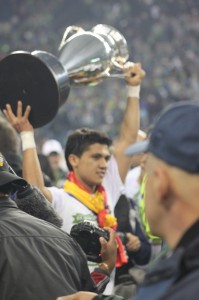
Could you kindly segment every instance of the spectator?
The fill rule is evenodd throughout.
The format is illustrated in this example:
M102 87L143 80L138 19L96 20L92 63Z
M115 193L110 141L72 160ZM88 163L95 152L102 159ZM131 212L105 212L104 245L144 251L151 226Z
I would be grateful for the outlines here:
M58 187L62 187L64 182L65 182L66 176L66 167L64 171L63 164L63 156L64 152L60 142L54 139L50 139L45 141L42 147L41 154L45 155L48 159L51 169L53 173L53 177L51 177L52 182L53 180L53 185L57 186ZM43 171L46 173L44 169Z
M131 168L128 172L125 181L125 193L128 198L133 199L135 195L138 191L140 187L140 184L142 180L142 172L140 163L141 163L142 154L137 154L139 155L133 155L132 158L131 164ZM146 134L144 131L140 130L138 132L137 141L143 141L145 138L146 140Z
M22 176L22 158L20 146L20 140L15 130L12 129L14 129L6 119L2 117L0 117L0 151L5 157L11 167L18 176ZM50 178L47 174L43 172L44 181L46 186L52 186ZM40 155L39 156L39 157L42 162L42 167L44 163L44 158L43 161ZM47 169L47 165L45 164L46 168L44 169L46 170L50 173L49 169Z
M14 129L5 118L1 117L0 118L0 151L6 158L8 162L12 168L17 174L18 176L22 176L22 159L20 155L20 140L15 130Z
M156 236L154 236L151 232L148 221L146 216L145 207L146 182L147 178L145 171L146 154L141 152L140 151L140 146L144 143L140 142L141 143L138 142L134 145L132 145L132 151L130 146L126 153L126 154L131 153L131 156L137 155L141 155L140 162L141 171L140 180L140 186L137 192L134 196L133 201L136 205L140 222L144 232L145 232L146 236L150 242L151 244L151 260L155 259L159 254L162 249L162 241L160 237ZM147 135L147 138L149 138L150 134L152 128L150 128Z
M130 298L133 299L136 293L137 287L143 281L145 272L144 268L148 263L151 257L151 245L143 231L137 216L135 205L132 200L127 198L124 192L120 197L116 205L115 210L115 215L118 222L118 226L117 230L119 234L127 252L128 258L128 263L120 267L116 268L116 276L114 293L128 299Z

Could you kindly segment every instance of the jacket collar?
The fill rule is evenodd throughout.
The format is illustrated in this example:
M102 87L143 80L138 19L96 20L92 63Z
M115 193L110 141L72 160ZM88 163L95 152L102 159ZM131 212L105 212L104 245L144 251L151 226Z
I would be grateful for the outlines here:
M18 207L14 201L9 198L9 196L1 196L0 199L0 209L4 207L7 207L18 208Z

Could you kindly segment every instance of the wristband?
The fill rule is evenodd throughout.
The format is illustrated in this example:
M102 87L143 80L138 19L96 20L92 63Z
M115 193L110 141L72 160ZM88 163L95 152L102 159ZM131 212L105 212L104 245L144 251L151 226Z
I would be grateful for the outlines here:
M127 85L127 91L128 97L134 97L139 99L140 95L140 85L134 86Z
M22 144L22 150L24 151L28 149L35 148L36 148L36 146L34 138L34 132L32 131L24 131L20 133Z

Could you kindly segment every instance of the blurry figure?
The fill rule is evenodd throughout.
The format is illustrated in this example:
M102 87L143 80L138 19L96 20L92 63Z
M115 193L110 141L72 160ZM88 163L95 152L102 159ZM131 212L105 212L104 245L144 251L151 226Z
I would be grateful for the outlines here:
M66 176L66 169L65 164L63 160L63 156L64 152L60 142L54 139L50 139L50 140L45 141L42 147L41 153L47 157L52 171L52 174L50 174L49 170L46 169L46 167L41 165L43 171L51 178L53 185L55 185L58 187L62 187L64 182L65 182Z
M122 296L126 299L133 298L135 295L137 290L137 286L142 283L145 274L145 270L146 266L150 260L151 256L151 245L144 232L140 224L139 219L137 216L135 204L133 203L132 199L127 198L127 196L123 193L120 197L116 205L115 210L115 215L118 221L118 226L117 231L120 236L123 243L127 252L128 258L128 263L116 269L116 276L114 294Z
M1 117L0 118L0 151L4 156L14 171L18 176L22 177L22 165L21 148L20 141L19 137L17 133L11 125L5 118ZM43 176L45 183L46 186L52 186L52 179L50 175L50 171L53 177L52 169L51 171L50 168L48 161L47 161L44 168L42 169L43 173ZM45 158L41 159L42 161L42 166L44 163ZM43 170L45 169L48 173L45 173ZM47 166L48 163L48 168Z
M5 118L1 117L0 118L0 151L6 158L6 159L14 171L15 171L18 176L22 176L22 160L20 154L20 140L17 133L11 125Z
M142 182L143 172L143 170L140 164L141 164L141 162L142 154L139 153L132 156L131 164L131 168L128 172L125 181L125 193L128 198L133 199L133 198L138 191L140 187L140 183ZM147 135L144 131L140 130L138 131L137 142L142 141L146 139Z
M151 248L151 260L152 260L158 256L162 249L162 242L161 238L152 234L149 225L148 221L146 217L145 208L146 183L147 177L145 171L145 165L147 157L146 153L142 152L143 143L147 143L151 133L152 127L153 126L149 127L148 132L145 139L142 139L133 145L129 147L126 153L130 156L132 157L137 156L139 155L140 159L140 170L141 170L138 181L139 183L138 189L136 193L134 194L133 198L129 198L135 203L137 212L138 212L138 216L143 230L146 236L150 242L152 247Z
M0 152L0 199L1 197L1 192L7 195L8 193L11 200L13 198L19 209L28 214L35 217L46 221L59 227L63 226L62 225L62 220L56 213L52 207L42 193L37 188L30 185L23 179L17 176L7 162ZM110 259L114 262L116 259L116 251L115 234L113 230L109 228L105 229L109 232L109 239L107 242L104 238L100 238L101 250L101 262L95 270L91 273L92 281L85 273L85 280L81 278L80 279L82 283L82 288L90 290L97 290L99 293L104 291L109 280L111 269L107 269L107 264ZM49 227L49 231L46 235L46 240L51 232ZM59 244L59 250L62 256L63 254L61 248ZM40 236L42 233L42 228L38 231ZM70 257L71 255L66 246L67 253ZM80 262L81 258L83 252L78 254L80 257ZM34 220L29 220L33 222L33 231L34 229ZM35 238L36 231L33 233ZM53 250L53 241L51 247ZM20 288L17 283L17 288L21 289ZM25 223L23 229L25 231ZM16 227L20 229L20 226ZM65 237L68 237L67 233ZM39 245L42 245L41 241ZM9 207L7 203L6 206ZM24 296L26 294L21 294ZM83 258L85 259L85 255ZM71 277L71 271L70 274Z
M40 153L38 153L38 157L41 167L43 174L45 185L45 186L50 187L52 186L55 181L55 177L49 161L48 157Z
M96 291L97 288L90 276L85 255L77 243L66 233L61 230L56 226L32 216L19 209L14 201L7 195L16 193L23 197L27 191L27 182L13 173L12 170L0 153L0 259L0 300L18 300L27 299L31 300L40 299L46 299L53 300L60 295L73 293L79 290Z

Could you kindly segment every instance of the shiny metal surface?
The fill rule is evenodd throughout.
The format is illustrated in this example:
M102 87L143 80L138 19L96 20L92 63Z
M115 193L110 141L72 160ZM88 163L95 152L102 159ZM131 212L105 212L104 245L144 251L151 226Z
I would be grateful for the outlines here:
M93 32L100 35L101 36L107 41L111 48L113 52L112 61L112 63L111 72L114 68L119 69L117 68L122 69L124 64L125 64L129 57L127 42L123 35L117 30L113 27L108 25L103 24L99 24L94 27L90 30Z
M30 53L41 60L48 68L54 78L55 81L57 85L57 87L59 98L59 106L63 105L66 101L69 94L70 88L70 86L68 74L66 70L65 70L60 62L55 56L50 53L43 51L37 50Z
M60 106L66 102L70 90L69 79L67 73L62 66L58 59L53 55L44 51L35 51L31 52L21 51L15 51L0 61L0 109L4 109L7 103L11 104L14 113L16 113L18 100L21 100L23 104L23 112L27 105L31 105L31 110L29 119L34 128L42 127L50 122L56 115Z
M112 27L104 24L98 24L89 31L86 31L80 27L72 26L67 27L63 36L59 49L59 56L58 58L50 53L38 50L32 52L20 51L15 51L0 61L0 109L4 109L7 102L10 103L16 114L18 100L23 101L23 107L31 105L30 121L35 128L44 126L54 118L58 111L59 107L66 102L71 86L92 86L97 84L105 78L124 78L123 68L128 58L128 49L126 41L122 34Z
M69 76L71 85L80 85L84 86L95 85L97 84L107 77L124 78L123 67L129 56L128 51L127 43L123 35L114 28L110 26L102 24L99 24L91 29L91 31L84 31L81 27L71 26L67 27L62 40L59 50L59 59Z

